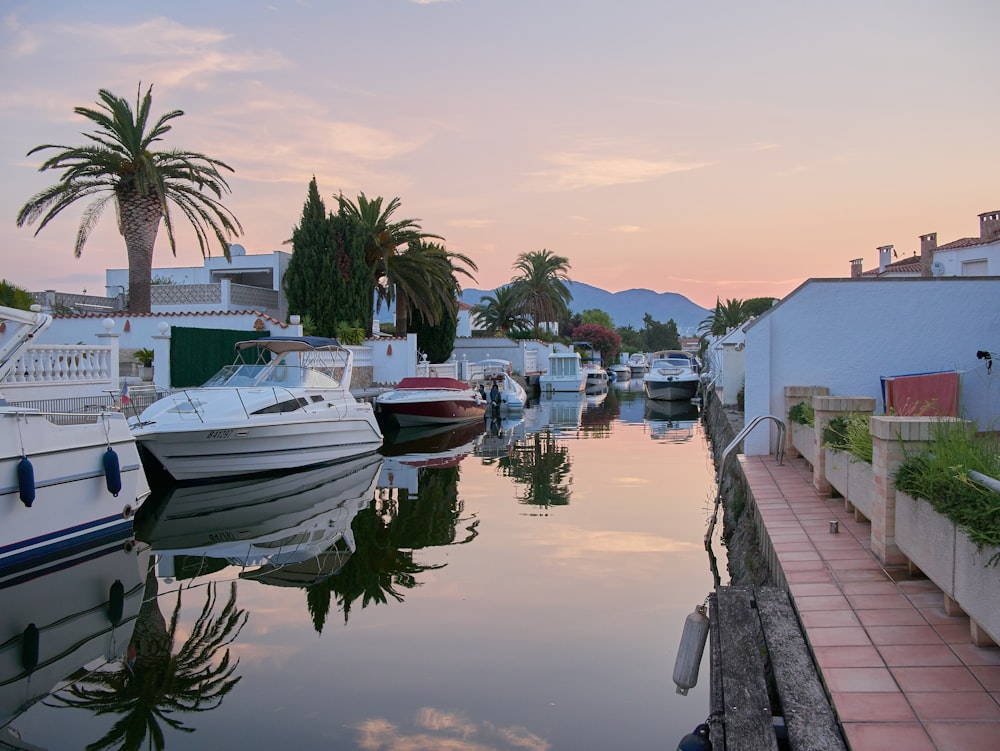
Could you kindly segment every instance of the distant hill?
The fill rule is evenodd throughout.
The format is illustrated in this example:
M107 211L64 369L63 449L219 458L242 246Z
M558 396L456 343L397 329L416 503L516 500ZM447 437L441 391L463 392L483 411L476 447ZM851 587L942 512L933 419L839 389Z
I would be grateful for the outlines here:
M572 282L568 284L573 297L569 307L574 313L589 309L603 310L610 315L616 327L630 325L637 330L643 329L643 315L649 313L654 320L664 323L673 318L681 335L693 335L701 321L707 317L709 310L699 306L680 294L667 292L659 293L646 289L633 289L614 293L579 282ZM495 290L463 289L462 301L470 305L478 304L483 296L491 296Z

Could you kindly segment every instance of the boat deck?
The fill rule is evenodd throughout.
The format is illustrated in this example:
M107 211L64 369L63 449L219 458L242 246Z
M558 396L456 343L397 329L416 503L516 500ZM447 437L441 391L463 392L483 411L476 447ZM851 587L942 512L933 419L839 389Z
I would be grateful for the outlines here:
M870 551L870 523L857 521L840 498L825 497L812 487L812 470L802 458L787 460L779 466L773 456L738 456L776 560L788 584L790 596L851 751L883 751L889 747L915 751L1000 750L1000 647L975 647L970 641L969 618L946 614L944 594L929 579L909 577L904 571L886 570ZM833 520L838 522L839 533L830 533Z

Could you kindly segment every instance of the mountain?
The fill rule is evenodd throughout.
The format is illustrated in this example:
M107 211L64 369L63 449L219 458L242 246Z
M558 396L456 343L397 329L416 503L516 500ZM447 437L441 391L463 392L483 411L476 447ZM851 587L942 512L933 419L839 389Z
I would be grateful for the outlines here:
M630 325L637 330L643 329L643 315L649 313L655 321L664 323L673 318L681 335L694 335L699 324L709 315L709 310L699 306L680 294L667 292L659 293L646 289L633 289L614 293L579 282L571 282L567 285L573 296L569 307L574 313L589 309L603 310L610 315L616 327ZM477 305L483 296L493 296L494 290L463 289L461 301L471 305Z

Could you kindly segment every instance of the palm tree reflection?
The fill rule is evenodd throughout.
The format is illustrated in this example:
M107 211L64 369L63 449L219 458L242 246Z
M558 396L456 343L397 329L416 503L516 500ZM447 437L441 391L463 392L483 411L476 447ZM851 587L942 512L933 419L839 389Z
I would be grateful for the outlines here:
M356 551L336 576L308 588L307 599L315 630L321 634L334 599L347 624L354 603L360 600L362 609L371 604L386 604L391 600L404 602L404 591L419 586L418 575L444 566L421 564L414 560L414 552L421 549L469 543L477 536L478 520L466 520L463 516L464 507L458 496L459 466L420 469L418 473L419 498L409 498L405 490L399 490L400 495L383 497L357 514L352 525L357 545ZM466 534L459 540L458 527L464 523Z
M524 443L513 445L508 457L500 459L499 470L502 476L511 477L517 485L522 486L521 491L514 496L523 504L545 507L569 505L571 491L569 451L567 446L559 443L551 430L528 434Z
M206 586L206 601L187 638L175 654L174 645L181 611L181 589L177 593L177 599L168 625L159 607L155 562L151 561L147 574L146 597L137 618L127 662L114 664L116 668L94 672L53 697L54 706L84 708L98 715L120 715L105 736L85 747L90 751L116 748L124 750L138 749L144 745L159 750L165 748L164 725L179 732L193 733L195 728L184 725L183 717L174 716L216 709L242 678L233 675L240 661L231 659L228 647L236 638L247 621L247 611L236 607L236 583L232 582L228 600L216 616L215 611L218 603L215 584Z

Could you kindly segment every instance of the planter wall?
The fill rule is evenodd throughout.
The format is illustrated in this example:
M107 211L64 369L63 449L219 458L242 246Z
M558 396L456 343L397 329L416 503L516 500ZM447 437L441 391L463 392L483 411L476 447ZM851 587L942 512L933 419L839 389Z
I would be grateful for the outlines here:
M825 466L826 478L829 483L841 496L848 498L848 474L851 455L843 451L825 448Z
M994 643L1000 644L1000 567L985 567L991 557L1000 552L1000 547L984 547L980 552L963 531L959 530L956 537L955 555L956 561L954 591L954 598L970 617L987 633Z
M846 496L856 509L868 519L872 519L874 494L874 473L871 464L863 461L852 455L848 455L848 492Z
M939 513L924 499L916 499L897 491L896 496L896 542L902 552L972 619L994 642L1000 644L1000 568L985 566L991 557L1000 552L1000 548L995 547L978 550L965 533L944 515Z
M804 459L811 465L815 464L814 455L814 430L813 426L805 425L798 423L791 423L791 434L792 442L795 448Z

